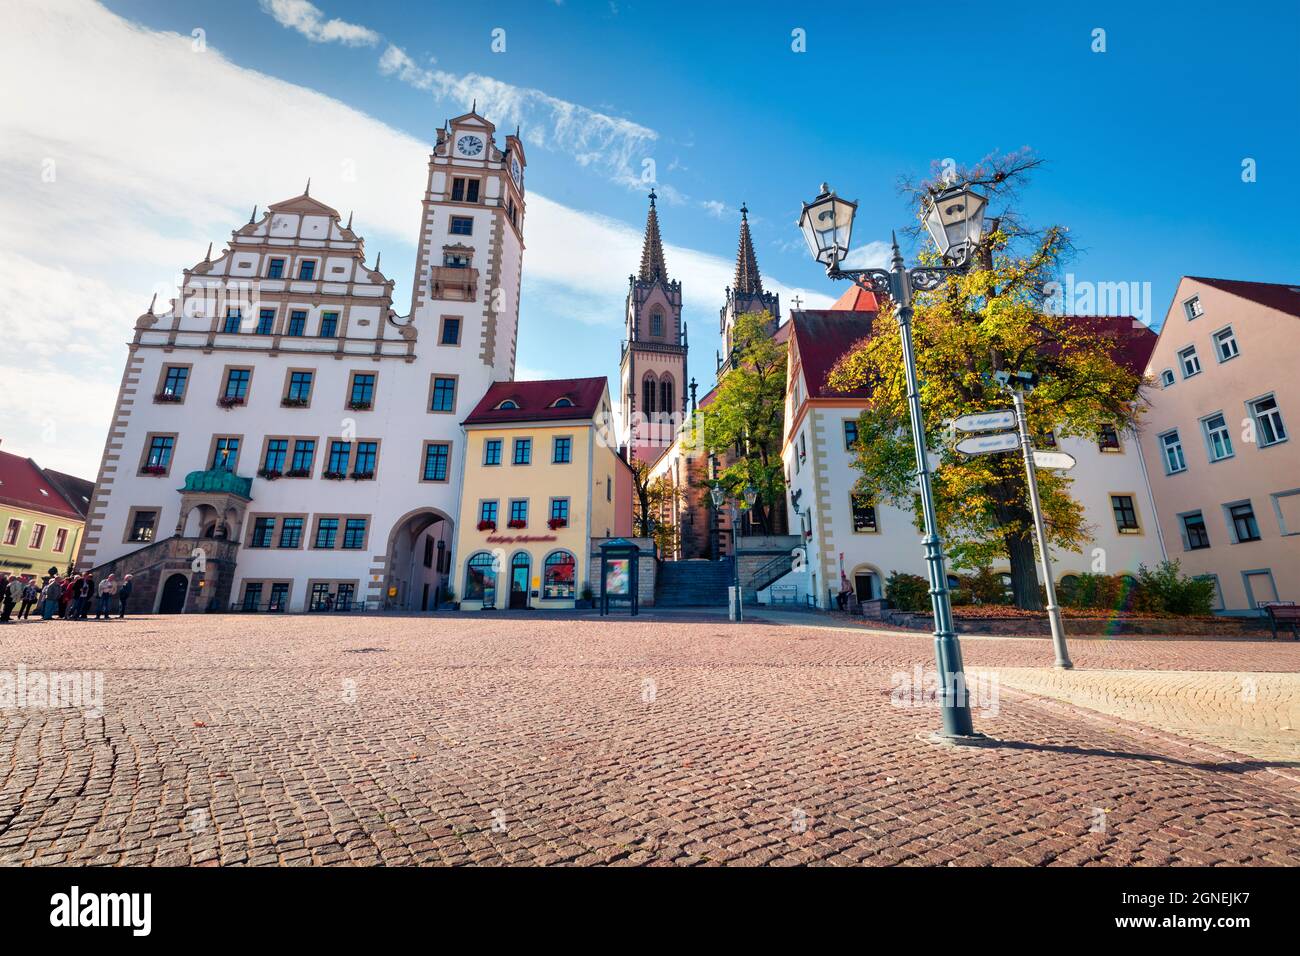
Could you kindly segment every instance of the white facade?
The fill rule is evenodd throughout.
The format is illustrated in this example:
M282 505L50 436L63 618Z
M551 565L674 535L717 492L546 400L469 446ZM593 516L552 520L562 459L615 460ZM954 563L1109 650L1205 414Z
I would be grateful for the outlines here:
M240 604L251 585L261 584L260 604L279 586L284 607L298 611L325 592L415 609L429 605L450 566L462 470L462 419L494 381L514 378L522 247L524 150L514 135L498 150L491 123L470 112L441 128L430 158L410 316L392 311L393 281L367 263L363 241L335 211L307 194L277 204L233 233L226 250L185 272L181 297L163 314L150 310L137 322L98 479L80 565L93 568L175 534L198 541L223 535L240 544L229 601ZM179 492L188 474L233 466L234 474L252 479L251 500L218 513L208 498ZM238 440L237 456L222 465L221 442ZM141 513L155 515L151 532L142 527Z
M777 584L796 586L798 596L811 595L820 607L832 607L844 574L861 599L883 597L883 584L894 571L926 576L922 538L910 509L877 503L874 509L874 529L855 530L851 491L859 475L846 439L845 425L855 421L867 405L863 398L825 397L816 385L811 390L798 351L798 334L791 334L783 460L789 486L788 504L791 533L803 536L806 549L805 572L788 575ZM1074 455L1079 464L1071 471L1073 496L1083 505L1091 539L1083 552L1052 551L1053 569L1057 582L1067 574L1084 572L1133 573L1141 563L1152 567L1165 557L1154 506L1135 435L1121 434L1118 451L1101 451L1097 443L1078 439L1061 439L1058 450ZM1138 529L1121 533L1111 496L1131 497ZM1006 571L1006 562L993 565L995 571Z

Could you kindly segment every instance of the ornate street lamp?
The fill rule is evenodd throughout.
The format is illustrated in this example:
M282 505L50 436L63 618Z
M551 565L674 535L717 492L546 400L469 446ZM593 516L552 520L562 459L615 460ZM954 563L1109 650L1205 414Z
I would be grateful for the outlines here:
M839 269L849 250L856 203L839 198L825 183L814 201L804 204L799 223L813 258L824 265L831 280L850 279L862 290L892 298L897 308L916 465L916 478L922 506L925 533L923 539L934 621L934 632L943 728L940 737L955 743L978 743L985 739L973 729L960 649L954 627L943 548L937 525L911 329L913 291L938 289L951 275L966 272L983 232L984 197L964 187L950 187L929 200L925 223L946 264L906 269L896 239L893 235L891 269Z

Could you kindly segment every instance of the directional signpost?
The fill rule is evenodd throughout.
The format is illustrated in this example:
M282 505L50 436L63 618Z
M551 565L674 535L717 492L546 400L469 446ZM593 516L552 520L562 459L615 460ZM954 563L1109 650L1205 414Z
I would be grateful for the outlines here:
M997 453L1016 450L1020 444L1019 436L1014 432L999 432L974 436L961 440L956 447L958 451L967 455L980 455Z
M1053 470L1070 470L1076 466L1077 461L1071 454L1059 452L1049 452L1034 450L1032 456L1035 467Z
M1007 409L990 412L970 414L959 417L953 422L953 426L957 431L966 432L986 432L1016 427L1016 420L1014 410Z

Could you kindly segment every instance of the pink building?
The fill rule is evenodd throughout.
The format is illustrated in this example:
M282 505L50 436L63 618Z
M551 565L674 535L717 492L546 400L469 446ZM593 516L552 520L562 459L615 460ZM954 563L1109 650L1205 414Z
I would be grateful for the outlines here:
M1184 572L1216 579L1221 610L1247 614L1266 601L1300 599L1300 442L1291 439L1300 417L1295 380L1300 371L1300 286L1184 276L1180 282L1146 372L1156 381L1150 411L1142 425L1141 442L1167 553L1181 562Z

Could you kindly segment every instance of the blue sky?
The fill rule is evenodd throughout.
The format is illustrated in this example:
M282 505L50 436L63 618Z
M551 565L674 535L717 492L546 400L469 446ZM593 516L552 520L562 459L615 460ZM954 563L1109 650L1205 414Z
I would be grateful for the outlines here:
M0 143L0 171L12 185L24 164L48 152L81 174L66 189L84 210L93 179L109 214L139 217L133 255L113 259L88 253L94 229L58 236L75 218L55 201L11 214L39 216L49 253L39 265L111 287L114 305L88 335L112 326L94 355L47 356L28 372L33 389L91 374L111 398L130 325L157 283L201 258L206 240L222 241L253 206L293 196L311 174L314 194L344 210L355 204L358 227L397 283L397 309L407 310L423 161L362 163L361 184L335 183L340 158L360 149L337 134L361 127L400 143L429 142L444 118L464 111L472 95L499 125L522 123L528 148L530 204L519 358L522 375L617 374L623 290L637 259L626 230L640 231L645 214L644 160L654 162L670 271L685 279L693 375L710 380L727 262L734 258L739 204L747 201L762 273L818 305L841 292L810 262L792 223L821 180L861 203L855 240L868 258L910 214L894 187L901 174L924 175L934 160L976 161L990 152L1030 147L1050 162L1022 197L1030 221L1068 225L1080 251L1070 270L1081 281L1151 283L1153 317L1162 318L1179 275L1200 274L1272 281L1300 281L1288 183L1300 152L1297 4L1089 4L958 7L945 23L895 4L809 6L789 3L707 4L611 2L355 3L342 0L251 0L226 4L109 0L106 11L87 0L52 0L56 12L25 10L39 30L11 31L6 59L31 58L48 85L32 91L38 107L13 119L10 152ZM148 162L176 135L205 137L206 152L175 151L169 167L131 176L147 154L106 127L77 133L102 84L107 103L163 125ZM217 111L235 83L251 103L264 88L264 108L223 119L249 134L222 138L203 126L207 107L186 121L165 99L175 89L210 91ZM187 43L199 28L210 51L188 77L150 53ZM88 23L107 67L73 85L90 54L75 56L77 22ZM167 194L148 215L127 210L123 194L151 176ZM69 440L44 440L54 466L98 458ZM282 144L261 130L296 120L315 124ZM227 182L216 172L228 160L251 163ZM791 31L806 30L806 52L793 53ZM1246 157L1257 163L1257 182L1241 181ZM1097 28L1105 30L1106 52L1091 52ZM497 28L505 30L505 53L490 48ZM47 414L26 404L23 420ZM152 205L142 192L130 209Z

